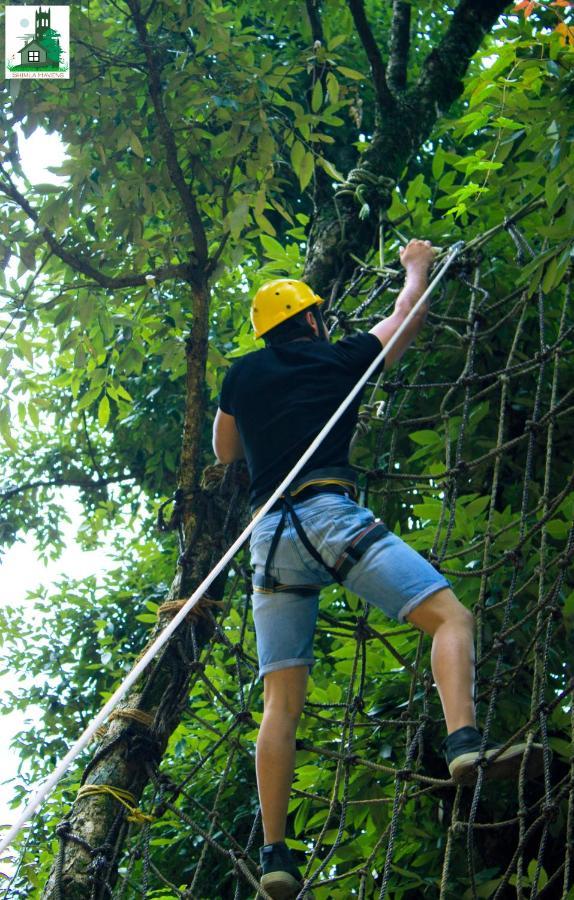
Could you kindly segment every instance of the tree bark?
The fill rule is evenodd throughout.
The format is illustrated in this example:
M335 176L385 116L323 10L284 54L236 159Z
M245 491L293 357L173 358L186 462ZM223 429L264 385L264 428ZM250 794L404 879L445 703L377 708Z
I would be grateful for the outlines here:
M148 780L148 765L159 762L172 732L177 727L186 704L192 680L200 675L201 663L196 659L194 647L201 650L211 638L214 626L211 617L190 617L178 629L156 660L122 702L122 710L137 710L153 717L153 724L149 728L119 717L111 720L106 733L84 773L81 784L106 785L129 791L137 805ZM106 882L112 887L117 877L117 864L126 830L126 809L110 795L78 797L58 830L61 844L59 857L53 867L42 896L47 900L91 898L94 880L102 891ZM179 567L166 600L176 600L192 592L192 586L201 582L226 548L228 535L238 533L245 524L247 482L242 463L228 467L220 484L207 490L198 489L195 496L194 511L197 524L186 564ZM217 599L222 595L225 582L225 572L210 590L210 597ZM169 613L161 615L150 641L160 632Z

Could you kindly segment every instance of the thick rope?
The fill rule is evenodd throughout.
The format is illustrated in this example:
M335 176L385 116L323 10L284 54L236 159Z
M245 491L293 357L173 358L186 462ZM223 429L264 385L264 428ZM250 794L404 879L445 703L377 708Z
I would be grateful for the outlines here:
M155 821L155 817L142 812L137 806L136 800L133 794L128 790L106 784L91 784L84 785L78 790L77 799L96 796L110 796L124 807L129 812L128 821L142 824Z

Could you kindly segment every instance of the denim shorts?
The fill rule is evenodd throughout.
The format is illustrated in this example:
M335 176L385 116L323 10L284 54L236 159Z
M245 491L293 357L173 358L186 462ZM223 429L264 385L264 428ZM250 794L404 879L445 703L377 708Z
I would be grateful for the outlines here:
M288 516L269 571L281 585L318 585L315 593L284 590L269 593L255 589L253 595L253 611L256 633L260 677L272 671L299 665L313 666L313 641L318 609L320 587L334 583L331 574L311 556L299 538ZM409 613L431 594L449 586L450 582L399 537L389 532L370 546L344 579L343 586L367 602L379 608L389 617L402 622ZM373 513L344 495L323 493L296 505L296 511L310 542L329 566L333 567L344 550L360 532L375 521ZM265 515L255 527L251 537L251 560L256 572L263 574L272 538L282 515L277 511Z

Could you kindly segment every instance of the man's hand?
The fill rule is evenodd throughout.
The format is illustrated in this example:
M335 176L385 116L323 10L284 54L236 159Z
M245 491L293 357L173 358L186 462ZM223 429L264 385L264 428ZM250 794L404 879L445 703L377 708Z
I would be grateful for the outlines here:
M401 265L406 269L407 275L411 272L416 273L420 272L426 276L435 256L435 252L429 240L412 239L405 247L401 247L399 251Z

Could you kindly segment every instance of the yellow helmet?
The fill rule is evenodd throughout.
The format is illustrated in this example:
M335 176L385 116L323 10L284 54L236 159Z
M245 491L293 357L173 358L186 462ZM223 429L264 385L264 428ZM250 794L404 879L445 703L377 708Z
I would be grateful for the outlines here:
M256 293L251 306L251 319L255 332L256 338L260 337L273 328L310 306L325 302L308 285L301 281L290 279L276 279L263 285Z

